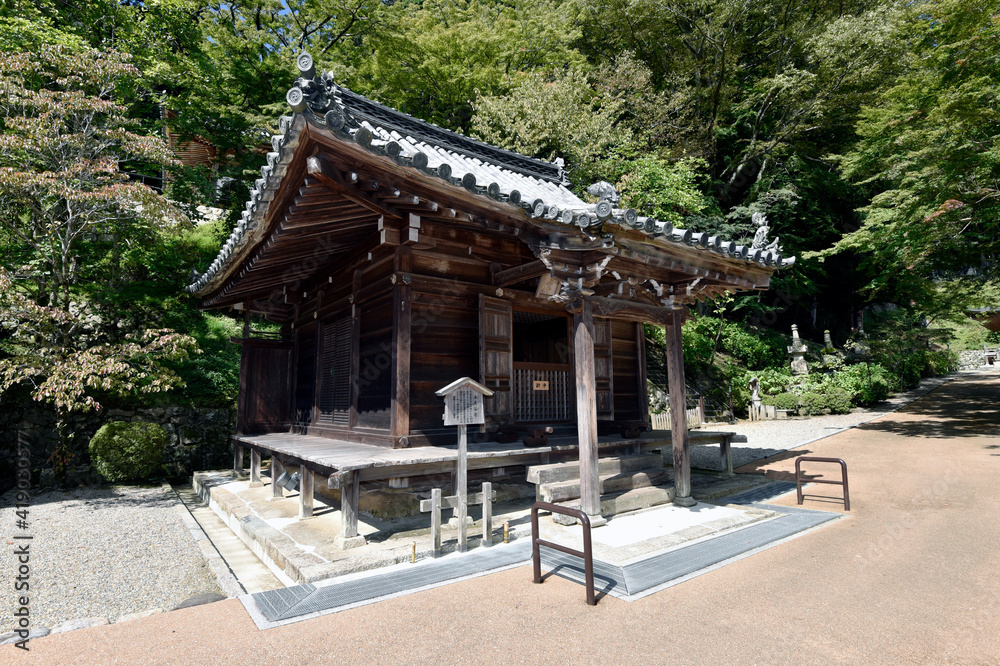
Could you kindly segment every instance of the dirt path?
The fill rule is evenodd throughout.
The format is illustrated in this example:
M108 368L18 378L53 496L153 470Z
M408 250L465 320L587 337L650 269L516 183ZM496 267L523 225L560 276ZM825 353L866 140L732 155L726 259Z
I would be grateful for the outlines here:
M1 663L227 663L418 663L449 662L580 663L854 663L1000 663L1000 377L979 376L951 382L899 412L752 467L780 479L793 470L792 457L807 453L845 458L851 468L852 510L847 519L632 603L605 597L595 609L584 605L582 588L556 577L534 586L526 567L263 632L257 630L238 601L233 600L109 626L86 629L31 641L30 659L10 645L0 648ZM840 511L839 503L809 500L807 506ZM836 495L840 488L819 485L818 493Z

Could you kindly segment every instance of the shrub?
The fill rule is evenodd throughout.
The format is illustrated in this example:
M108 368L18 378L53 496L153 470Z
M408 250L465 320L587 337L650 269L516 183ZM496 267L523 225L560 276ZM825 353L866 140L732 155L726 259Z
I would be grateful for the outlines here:
M764 396L761 401L767 405L771 405L780 410L797 410L799 403L799 397L795 393L785 392L772 396Z
M852 406L851 395L845 390L833 388L825 394L826 404L832 414L845 414L850 412Z
M936 376L950 373L956 371L959 365L959 356L955 351L949 350L943 350L939 351L931 351L927 352L925 357L926 361L925 374L928 376Z
M849 393L854 404L866 406L883 401L887 398L894 383L894 378L884 367L876 363L860 364L848 366L832 375L828 381L831 385Z
M132 422L111 422L102 426L90 440L89 449L93 468L107 481L115 482L145 480L160 468L163 455L168 439L166 432L160 424Z
M800 398L800 403L803 413L810 415L822 414L827 406L827 399L825 395L817 393L808 392L803 394Z

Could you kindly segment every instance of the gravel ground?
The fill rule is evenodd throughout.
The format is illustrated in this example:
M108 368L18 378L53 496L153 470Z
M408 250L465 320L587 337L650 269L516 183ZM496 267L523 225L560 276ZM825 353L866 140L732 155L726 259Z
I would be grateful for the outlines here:
M735 424L708 424L702 429L734 432L746 436L748 441L744 443L732 443L731 448L734 468L801 446L818 438L824 437L880 417L905 405L933 390L949 380L968 375L997 373L998 367L985 367L979 369L962 371L943 377L929 378L922 381L920 387L896 395L876 407L855 409L851 414L831 415L751 422L741 421ZM691 465L696 468L721 471L718 445L691 447Z
M113 622L123 615L158 609L168 610L198 593L221 592L215 578L187 528L182 523L178 507L183 507L170 488L109 487L45 493L31 497L29 530L16 529L12 492L0 497L0 512L6 545L0 558L0 589L5 590L0 607L0 634L13 629L14 580L17 564L13 555L13 534L30 534L30 608L33 628L54 628L65 621L101 616Z

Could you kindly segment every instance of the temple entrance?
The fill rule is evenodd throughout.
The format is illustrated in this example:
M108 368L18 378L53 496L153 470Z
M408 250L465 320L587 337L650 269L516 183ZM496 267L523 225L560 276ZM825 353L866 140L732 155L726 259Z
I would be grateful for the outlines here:
M571 324L569 316L514 310L512 314L513 388L514 397L513 414L515 423L554 423L574 419L575 388L572 381Z

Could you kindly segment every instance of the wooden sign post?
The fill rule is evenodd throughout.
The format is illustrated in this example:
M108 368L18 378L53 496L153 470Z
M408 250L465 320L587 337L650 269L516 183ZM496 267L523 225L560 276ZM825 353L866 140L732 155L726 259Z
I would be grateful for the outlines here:
M467 527L466 522L468 510L467 471L467 425L480 425L485 423L483 397L493 395L492 391L469 377L464 377L437 391L436 395L445 399L444 425L458 425L458 454L456 476L456 484L458 531L458 551L464 553L467 549Z

